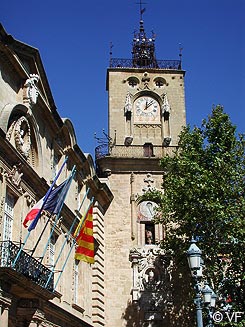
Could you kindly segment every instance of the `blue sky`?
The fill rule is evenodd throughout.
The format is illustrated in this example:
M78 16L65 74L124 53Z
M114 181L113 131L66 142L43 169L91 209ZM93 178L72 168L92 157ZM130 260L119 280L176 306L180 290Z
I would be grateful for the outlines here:
M113 43L113 58L131 58L132 39L134 30L139 28L139 0L123 0L119 1L105 0L84 1L80 0L66 1L48 0L36 1L2 0L0 6L0 20L7 32L17 39L39 49L53 95L59 114L72 120L76 133L77 141L83 152L88 152L94 155L95 142L94 133L101 137L103 128L107 130L107 114L106 70L109 64L110 41ZM180 42L183 49L183 68L186 72L185 82L187 122L193 125L200 126L202 119L209 115L213 105L222 104L240 133L245 133L245 29L244 24L245 0L174 0L170 1L156 0L145 0L143 5L146 9L143 18L146 32L150 37L152 29L156 34L156 59L178 59Z

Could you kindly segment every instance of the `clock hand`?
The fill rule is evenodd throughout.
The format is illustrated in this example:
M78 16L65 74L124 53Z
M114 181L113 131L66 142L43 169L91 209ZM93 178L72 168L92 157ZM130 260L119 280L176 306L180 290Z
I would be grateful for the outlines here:
M151 211L152 205L151 203L147 203L147 205L146 205L148 209L148 211L149 211L151 216L153 216L153 212Z
M146 103L146 105L145 110L152 105L154 101L152 100L148 103Z

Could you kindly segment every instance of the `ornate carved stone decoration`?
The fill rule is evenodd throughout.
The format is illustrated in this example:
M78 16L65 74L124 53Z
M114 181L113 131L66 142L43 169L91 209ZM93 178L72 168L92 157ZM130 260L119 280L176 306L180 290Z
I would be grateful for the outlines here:
M18 165L14 165L10 173L7 174L7 179L15 186L21 191L21 189L20 184L23 173L21 171L22 167L21 163L16 164Z
M16 148L20 154L24 156L25 159L28 159L29 157L31 147L31 143L30 126L28 121L26 117L25 116L21 116L18 120L13 122L10 127L6 135L6 139L10 141L11 143L12 137L13 137Z
M38 309L37 308L34 314L33 313L33 318L32 318L34 322L39 323L41 323L45 321L45 314L42 310Z
M134 127L138 129L144 130L144 129L148 130L147 129L149 130L156 129L161 129L161 124L135 124Z
M148 173L147 174L145 179L144 177L144 182L145 184L142 190L145 193L146 192L155 190L155 182L152 176L152 174Z
M37 84L39 80L39 76L36 74L30 74L30 78L25 81L24 87L23 102L26 103L30 103L31 105L36 104L39 92L37 87L36 84Z
M25 197L28 207L33 207L34 203L35 205L35 200L26 192L25 191L24 196Z
M127 115L132 112L132 103L131 98L132 100L132 95L129 91L126 96L124 110L125 115Z
M164 137L163 141L163 145L164 147L168 147L170 145L171 141L171 137Z
M146 71L143 75L142 80L143 88L145 89L149 89L149 86L150 78L147 72Z
M162 113L166 121L168 119L170 112L170 107L169 102L167 96L167 94L163 94L162 99L163 97L162 112Z
M172 296L171 271L172 263L170 257L166 255L158 246L146 246L142 248L135 248L131 250L129 258L132 263L133 275L132 300L144 313L145 320L162 320L167 311L172 307Z
M14 121L10 126L6 134L6 138L10 143L11 139L11 136L14 129L15 123L16 125L16 121Z
M30 128L28 120L27 121L26 117L22 116L22 117L18 119L15 125L15 133L14 135L16 147L19 152L27 159L29 155L31 142L30 135Z
M171 141L170 120L169 122L170 112L171 109L168 101L167 94L163 94L162 96L163 100L162 108L163 124L163 131L164 129L163 135L164 133L163 141L163 145L164 147L168 147L170 145Z

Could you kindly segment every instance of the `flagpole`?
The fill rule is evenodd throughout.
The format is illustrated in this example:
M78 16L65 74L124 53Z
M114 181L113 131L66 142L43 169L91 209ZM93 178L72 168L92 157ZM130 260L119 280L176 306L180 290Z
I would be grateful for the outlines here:
M43 203L41 207L39 213L40 211L40 214L43 209L44 205L46 202L53 188L65 165L68 159L68 156L66 156L64 161L59 171L55 177L49 189L44 198ZM25 245L30 235L31 230L28 229L28 232L22 245L19 250L13 263L12 267L15 267L16 263L20 256L21 252L22 252Z
M44 227L35 245L33 249L32 250L31 255L32 257L34 253L37 247L37 246L39 243L44 233L44 232L46 229L49 222L50 218L48 218Z
M57 214L52 228L50 234L43 252L41 258L40 263L41 263L43 259L48 247L52 236L55 228L57 224L62 208L67 194L70 187L70 185L76 171L76 166L74 165L71 172L69 177L64 187L64 191L62 192L60 196L60 200L58 202L57 207L59 204L59 210ZM68 188L66 191L66 187L68 184ZM64 196L64 197L62 196L63 194ZM63 193L66 192L65 194Z
M74 226L78 217L78 214L77 214L74 219L72 224L68 232L66 237L70 236L72 232ZM64 247L66 243L66 238L62 245L61 249L56 260L54 264L53 269L53 271L60 257ZM83 200L80 206L79 207L78 211L79 213L81 209L86 197L87 197L87 195L90 189L88 187L88 191L87 189L85 196L84 194Z
M39 237L33 249L32 250L31 256L33 256L34 253L44 233L44 232L46 229L50 219L49 217L40 235L39 236ZM64 187L65 189L65 186L66 186L68 182L70 177L69 177L66 182L66 183ZM61 197L62 195L62 191L60 196ZM57 181L57 178L56 179Z
M49 223L50 219L50 218L49 216L44 227L34 247L32 250L32 257L34 253L37 247L37 246L39 243ZM67 184L67 181L68 183L70 176L66 181L65 186L64 184L64 189ZM61 197L63 193L61 191L60 197ZM52 215L53 213L54 212L49 213ZM55 210L54 208L53 211Z
M54 292L60 279L64 269L66 265L73 248L76 243L76 237L79 233L81 229L83 226L85 220L87 216L88 212L90 209L93 203L94 199L94 197L92 197L88 208L86 211L86 212L83 217L82 222L82 223L78 232L75 236L74 234L74 240L73 238L72 246L71 246L69 251L67 255L67 257L62 267L61 272L60 272L54 287L54 291L53 289Z
M42 209L45 203L53 188L54 187L57 180L60 175L62 170L63 170L64 167L67 162L68 158L68 156L66 156L64 161L59 171L55 177L48 191L45 196L44 201L44 202L41 209Z
M12 268L14 268L18 259L19 259L21 253L30 235L30 231L28 231L28 232L23 243L18 252L12 265Z
M45 286L46 288L51 278L52 274L53 273L56 266L58 262L63 251L64 247L66 244L66 240L71 234L74 226L78 217L78 215L77 213L69 230L69 231L66 236L59 253L57 258L52 268L52 270L47 281ZM85 200L87 196L90 189L88 187L88 189L85 194L83 198L82 202L79 207L78 211L79 213Z

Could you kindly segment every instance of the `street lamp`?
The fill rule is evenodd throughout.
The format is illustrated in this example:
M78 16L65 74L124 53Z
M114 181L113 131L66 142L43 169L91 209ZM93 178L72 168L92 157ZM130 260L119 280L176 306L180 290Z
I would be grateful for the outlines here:
M199 278L202 278L201 257L202 251L197 247L195 239L191 239L191 244L188 250L187 251L187 255L189 267L191 271L192 277L194 278L195 282L195 291L196 295L194 300L195 306L196 304L196 309L197 327L203 327L202 310L201 289L199 282Z
M215 308L217 295L213 292L211 296L211 301L210 306L211 308Z
M213 319L212 317L214 309L215 308L217 295L212 291L210 302L208 306L208 323L207 327L211 327L215 326L213 324Z
M208 309L208 323L207 327L213 327L212 320L212 311L215 305L216 296L206 282L203 289L200 284L201 280L203 276L202 272L204 264L203 260L201 257L202 251L197 247L195 239L191 239L191 244L189 248L186 253L187 253L188 262L191 273L195 283L194 290L195 288L195 297L194 302L196 306L197 327L203 327L202 308L204 304Z
M207 283L206 283L202 290L203 298L203 300L204 304L209 305L210 305L211 301L211 297L213 292L212 290Z
M193 274L196 274L197 271L200 270L201 266L201 256L202 252L195 243L197 242L193 239L191 240L191 244L188 250L187 251L187 255L189 267L191 271L193 277L194 277Z

